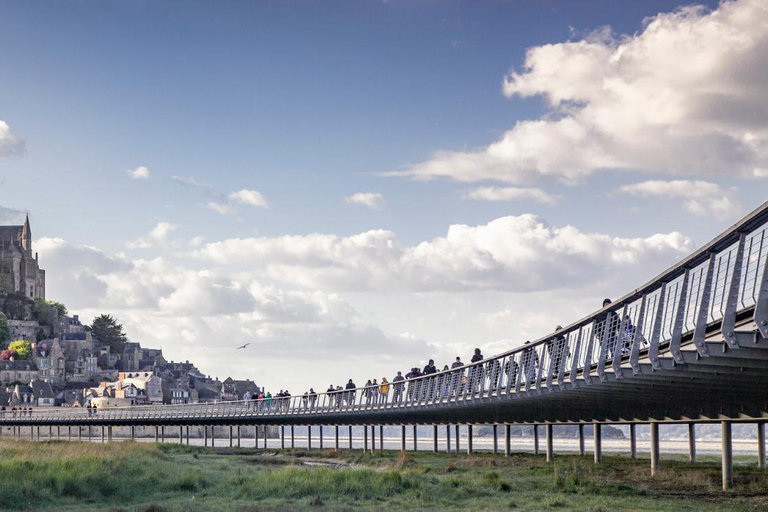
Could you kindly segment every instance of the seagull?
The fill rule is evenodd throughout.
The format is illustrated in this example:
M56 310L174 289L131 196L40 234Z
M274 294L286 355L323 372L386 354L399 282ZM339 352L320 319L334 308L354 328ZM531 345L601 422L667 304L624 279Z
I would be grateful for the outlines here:
M236 350L244 349L249 345L251 344L249 343L247 343L237 348Z

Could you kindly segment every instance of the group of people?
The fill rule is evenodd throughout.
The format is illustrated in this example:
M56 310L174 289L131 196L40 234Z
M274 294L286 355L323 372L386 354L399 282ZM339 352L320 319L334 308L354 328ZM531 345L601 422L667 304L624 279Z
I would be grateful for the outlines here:
M22 417L32 417L32 407L17 407L13 406L10 410L11 414L13 418ZM4 418L7 412L6 407L3 405L0 409L0 417Z
M88 413L89 418L97 416L98 407L94 404L92 405L89 403L86 408Z
M485 365L474 365L465 369L461 358L457 356L450 366L446 364L440 371L432 358L422 369L413 366L404 376L400 370L390 383L385 377L367 380L361 391L361 404L372 406L387 404L390 394L393 403L418 402L443 399L476 393L485 379L484 390L495 391L502 386L513 387L519 384L528 385L534 383L542 363L531 341L526 341L519 360L509 357L504 360L495 359ZM618 313L608 310L598 321L598 331L594 334L597 340L606 344L608 358L628 351L635 333L635 328L626 312L620 322ZM546 361L551 361L552 375L556 378L565 367L565 363L570 355L566 338L559 333L563 328L558 325L555 330L556 335L545 343ZM356 404L358 387L350 378L345 386L330 385L326 391L327 399L320 407L339 408ZM244 397L245 401L254 400L259 402L257 407L269 409L275 402L280 409L289 408L291 395L286 389L273 397L270 393ZM318 407L318 394L311 388L301 396L300 406L309 411ZM475 363L483 361L482 351L476 347L470 362ZM611 304L610 299L604 299L603 309Z

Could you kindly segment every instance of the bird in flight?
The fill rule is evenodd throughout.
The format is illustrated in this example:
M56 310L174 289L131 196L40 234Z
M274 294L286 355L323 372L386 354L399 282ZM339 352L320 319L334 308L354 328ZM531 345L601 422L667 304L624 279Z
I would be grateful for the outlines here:
M249 345L251 344L249 343L247 343L237 348L237 350L244 349Z

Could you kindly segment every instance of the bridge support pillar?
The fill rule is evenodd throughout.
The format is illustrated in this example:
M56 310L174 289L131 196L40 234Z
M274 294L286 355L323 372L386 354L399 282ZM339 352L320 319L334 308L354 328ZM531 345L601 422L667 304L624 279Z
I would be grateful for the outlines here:
M40 428L41 427L37 426L36 433L36 439L39 443L40 439Z
M280 439L281 437L281 449L285 449L285 427L283 424L281 427Z
M601 424L597 423L593 423L594 437L594 463L597 464L602 461L602 454L601 431Z
M534 455L538 455L540 454L539 445L539 433L538 424L534 424L533 426L534 432Z
M189 445L189 426L186 426L185 429L185 444L188 445Z
M183 443L183 428L181 425L179 428L179 445L182 445Z
M446 451L447 453L451 453L451 427L450 425L446 425Z
M433 452L436 453L438 452L438 427L437 425L433 425Z
M130 438L132 441L135 440L135 428L136 427L132 426L130 428Z
M629 425L630 441L630 458L634 461L636 458L636 424L632 423Z
M240 448L241 446L241 426L237 426L237 447ZM282 435L281 437L281 442L282 440Z
M545 429L546 427L546 454L547 462L553 462L553 426L551 423L547 423Z
M210 428L210 435L211 447L215 447L215 425L212 425Z
M157 443L159 439L159 427L156 426L155 429L155 443Z
M455 438L456 448L455 450L457 454L460 452L460 427L457 423L457 425L455 425Z
M368 429L367 425L363 425L364 435L364 453L368 453Z
M161 429L161 442L164 443L165 443L165 426L162 426Z
M78 441L82 441L82 427L80 426L78 426Z
M350 450L352 450L353 446L352 425L348 426L349 447Z
M290 429L291 435L291 449L294 449L295 447L295 434L294 427L292 424ZM351 445L351 440L350 443Z
M730 490L733 486L733 466L732 443L732 426L730 421L721 421L721 428L722 460L722 484L723 490Z
M511 455L511 425L506 423L504 427L505 445L505 456L508 457Z
M473 452L473 426L471 425L467 425L467 454L472 454Z
M696 462L696 444L695 427L695 423L691 422L692 423L688 423L688 430L689 452L689 460L692 464Z
M334 428L335 440L335 450L338 451L339 451L339 427L337 424Z
M321 450L324 448L323 429L323 425L319 426L319 446Z
M110 426L107 428L108 442L110 442L112 441L112 426Z
M765 423L761 422L757 423L758 463L758 467L761 469L766 469L766 455L765 432Z
M379 435L380 451L384 452L383 451L384 449L384 442L383 429L383 425L379 425Z
M234 446L234 437L233 426L229 426L229 446L232 447Z
M35 440L34 435L34 427L32 426L30 426L30 441L34 441Z
M71 441L71 426L68 426L68 441ZM102 430L103 432L103 427ZM103 438L103 436L101 437ZM101 440L103 441L103 439Z
M401 451L404 452L406 451L406 427L405 425L401 425Z
M584 431L585 425L581 422L578 427L579 433L579 455L584 457L585 453L585 440Z
M54 439L53 438L52 426L49 426L48 439L50 440Z
M60 426L57 426L57 440L60 440Z
M204 446L206 446L207 448L208 442L208 427L206 426L204 426Z
M493 432L493 452L494 454L498 454L498 425L494 424L492 428Z
M658 472L659 468L659 424L656 422L650 422L650 435L651 467L651 473L653 477Z
M413 450L416 452L418 450L417 441L417 425L413 425Z
M102 426L101 429L101 441L103 445L105 442L105 427ZM69 437L71 440L71 427L69 433Z
M371 440L370 451L372 454L375 450L376 439L375 438L375 426L371 424Z
M268 428L266 425L262 428L264 429L263 431L264 449L267 449L268 435Z

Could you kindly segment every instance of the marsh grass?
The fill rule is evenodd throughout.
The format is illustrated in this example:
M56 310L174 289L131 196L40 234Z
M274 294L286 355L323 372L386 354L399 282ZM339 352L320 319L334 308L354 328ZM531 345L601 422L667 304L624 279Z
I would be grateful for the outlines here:
M733 510L759 510L768 508L768 473L742 465L736 471L736 490L727 493L719 490L719 468L713 461L694 465L681 461L663 461L660 475L651 479L647 461L633 461L619 457L606 457L603 464L596 466L588 459L575 456L556 457L554 464L547 464L541 456L517 455L508 458L486 454L474 455L384 452L374 453L293 450L217 449L181 445L120 442L106 445L74 442L34 442L1 440L0 451L0 510L87 510L192 512L207 510L233 511L322 509L327 510L445 510L456 509L495 510L513 508L524 510L559 509L602 510L624 509L641 510ZM333 462L328 466L305 466L309 461Z

